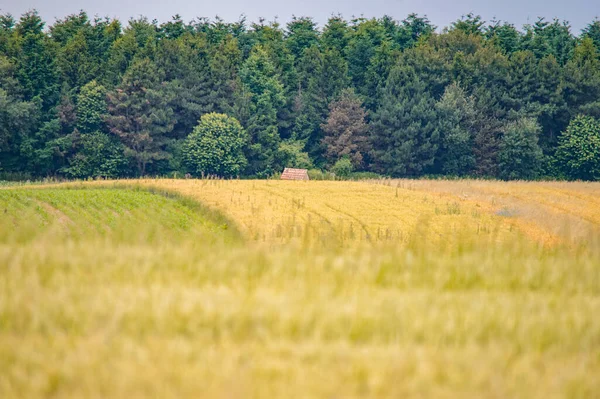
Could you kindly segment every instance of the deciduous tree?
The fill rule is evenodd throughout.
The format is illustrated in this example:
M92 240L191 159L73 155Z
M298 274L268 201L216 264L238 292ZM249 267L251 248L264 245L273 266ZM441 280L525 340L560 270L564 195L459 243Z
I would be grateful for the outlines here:
M182 150L184 161L190 172L197 176L204 175L215 175L223 177L229 177L238 176L243 170L247 163L243 150L248 141L246 133L237 120L224 114L210 113L202 116L198 124L190 135L185 140Z
M559 144L556 155L556 159L559 166L566 176L572 179L600 180L600 122L593 117L580 115L575 118L569 125L565 132L559 137Z

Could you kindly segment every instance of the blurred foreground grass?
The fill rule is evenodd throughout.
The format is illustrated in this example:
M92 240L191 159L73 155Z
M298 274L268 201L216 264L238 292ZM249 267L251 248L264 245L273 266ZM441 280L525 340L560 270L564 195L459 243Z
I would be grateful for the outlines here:
M235 226L222 217L188 200L164 192L117 189L18 188L0 191L0 324L0 398L70 397L75 398L192 397L382 398L413 397L522 398L597 397L600 387L600 252L593 240L574 247L558 243L551 246L506 228L504 236L475 234L468 219L464 231L455 223L455 238L445 245L442 240L430 241L431 231L412 229L409 240L358 240L319 246L293 239L283 246L274 234L272 244L246 234L246 242L239 239ZM338 199L340 209L359 209L350 196ZM478 219L490 217L474 215L462 204L462 214ZM362 210L363 219L380 217ZM431 209L421 211L436 217L434 202ZM276 229L264 227L266 237ZM337 200L330 194L323 203Z

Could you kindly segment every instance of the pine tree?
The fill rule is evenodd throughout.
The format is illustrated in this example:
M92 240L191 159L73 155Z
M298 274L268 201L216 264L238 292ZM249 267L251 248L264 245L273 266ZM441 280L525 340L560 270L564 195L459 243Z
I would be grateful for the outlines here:
M525 50L530 50L540 59L552 54L562 66L572 57L576 42L570 31L570 25L565 21L561 22L555 18L551 24L543 19L545 18L540 18L532 25L526 25L526 32L521 41L521 48Z
M369 20L359 20L357 24L353 27L354 29L346 49L346 55L348 63L349 73L352 83L357 92L362 95L367 95L367 84L366 75L373 56L374 58L377 48L386 40L390 40L386 36L385 28L374 18Z
M287 29L285 37L285 43L295 60L300 60L305 50L318 44L319 34L315 23L312 18L306 17L301 17L299 18L294 16L291 21L287 25Z
M111 46L108 56L108 61L106 77L107 81L113 84L119 84L127 70L136 59L149 58L153 55L153 51L156 43L157 32L157 28L154 24L149 22L144 16L138 19L133 19L129 20L129 24L122 34L114 42Z
M558 134L566 128L568 121L568 112L565 101L561 93L561 83L564 71L553 56L546 56L538 62L536 73L536 91L532 100L540 104L539 111L538 120L541 127L540 140L540 146L545 154L551 154L556 146Z
M370 149L368 138L368 126L365 120L367 114L362 106L362 102L352 89L347 89L342 92L338 100L332 102L329 106L329 115L326 122L322 127L326 135L323 140L326 151L326 156L329 163L333 164L340 159L345 156L349 157L355 170L363 168Z
M156 161L168 159L170 155L166 150L169 140L169 135L173 129L175 121L172 109L168 106L169 100L161 84L162 80L154 64L149 59L145 58L133 63L124 76L121 85L113 92L109 93L108 110L106 121L111 132L118 137L125 147L125 152L135 163L138 175L146 175L148 165Z
M321 141L322 137L321 124L324 120L326 116L327 104L327 99L324 92L325 87L321 86L321 77L323 76L324 60L323 55L317 47L313 46L304 50L302 57L298 63L299 67L298 71L299 77L298 89L295 96L293 109L294 115L294 122L291 139L302 142L304 147L314 159L319 160L322 154Z
M504 103L511 113L513 118L534 118L538 120L542 129L539 134L540 140L540 146L549 154L555 145L558 132L564 129L562 113L564 112L564 103L560 94L560 84L562 72L554 57L550 54L539 61L531 51L520 51L514 53L510 59L510 69L509 80L506 93L504 97Z
M589 24L583 29L581 38L590 38L594 44L597 50L600 51L600 19L596 18L593 22Z
M8 57L0 55L0 171L22 171L26 166L21 156L20 149L21 143L34 133L40 117L40 112L39 105L34 102L23 101L22 90L18 81L15 76L15 67Z
M434 99L429 93L425 84L413 69L405 67L396 67L391 72L385 87L379 107L372 118L371 141L373 148L373 166L376 171L393 176L416 176L425 172L433 165L439 142L439 135L436 124L437 118Z
M18 45L16 67L16 75L22 87L25 100L29 101L37 98L42 103L42 111L46 114L59 102L59 88L55 63L54 50L51 44L43 32L44 24L36 11L24 13L16 27L16 32L18 36ZM49 115L44 115L44 119L50 119Z
M482 177L498 177L498 156L499 146L504 126L503 120L501 116L505 114L494 95L490 91L483 88L479 88L474 95L475 105L475 115L472 126L475 133L473 140L473 153L475 156L475 175Z
M565 67L564 78L561 87L564 98L567 105L569 114L571 119L580 114L585 114L600 118L600 57L591 38L584 38L575 50L573 58L569 61Z
M323 132L321 126L325 121L328 112L327 107L328 103L334 100L349 83L347 72L347 65L345 61L337 51L333 50L320 51L318 47L314 46L305 50L298 69L299 79L298 90L295 97L294 109L294 125L292 133L292 139L301 141L304 145L305 150L309 153L315 164L320 165L324 160L323 156L324 150L322 144Z
M464 15L460 19L456 21L451 24L451 30L459 31L463 32L468 35L483 35L484 27L485 23L479 15L474 15L473 13L469 13Z
M442 98L435 104L438 115L440 139L440 144L436 158L435 172L456 176L463 176L471 174L475 166L475 157L473 150L475 132L473 128L477 116L475 108L474 99L466 94L464 90L458 84L452 84L447 87Z
M211 85L210 98L211 108L216 112L235 115L240 122L246 119L240 117L240 111L235 111L236 103L236 93L241 93L241 83L239 79L239 72L242 62L242 53L240 49L238 40L229 34L217 47L213 47L209 56L210 80Z
M170 106L173 110L176 118L176 122L172 136L178 139L183 139L193 130L202 115L214 111L215 107L212 96L212 90L214 83L211 79L209 52L208 44L203 36L193 36L186 33L176 39L165 39L160 42L157 48L154 62L165 75L165 91L169 91Z
M491 24L485 28L485 36L488 42L492 43L501 50L504 54L509 55L519 50L521 45L521 33L516 29L514 25L506 22L502 23L494 19Z
M452 82L451 59L449 55L451 44L445 42L440 37L433 35L428 42L413 48L406 49L399 55L396 64L412 68L426 85L431 95L438 100L443 94L446 86ZM381 89L377 101L380 101Z
M395 42L399 45L401 49L405 49L413 47L421 40L429 36L434 32L436 27L429 21L427 17L420 17L418 14L410 13L407 18L402 21L399 31L395 38Z
M341 53L335 49L327 49L322 51L323 59L322 68L317 76L314 77L318 82L324 100L327 104L338 97L342 91L350 86L350 80L348 74L348 64Z
M14 18L11 14L0 14L0 54L9 55L12 49L10 49L16 22Z
M281 138L278 129L278 112L285 104L284 90L268 54L261 46L257 46L244 64L240 72L242 82L250 97L250 115L246 129L250 138L250 142L245 153L249 162L247 173L251 175L266 177L270 175L279 169L280 165L277 165L278 149Z
M394 48L391 42L385 41L377 48L374 55L371 60L365 76L366 82L366 88L365 102L368 109L373 110L377 109L378 105L377 101L385 85L388 76L393 66L397 63L400 56L400 52Z
M351 34L348 24L341 16L332 16L325 25L320 40L320 44L324 49L335 50L343 54L345 53Z
M67 84L69 88L75 91L90 81L101 76L101 69L104 63L96 53L97 49L93 40L94 29L86 13L82 11L78 14L72 15L56 22L50 29L51 39L59 46L56 56L56 64L63 84Z
M20 148L23 141L32 135L36 126L39 115L39 108L35 103L23 101L11 95L1 87L0 90L0 171L8 171L12 172L23 171L26 166L23 161Z

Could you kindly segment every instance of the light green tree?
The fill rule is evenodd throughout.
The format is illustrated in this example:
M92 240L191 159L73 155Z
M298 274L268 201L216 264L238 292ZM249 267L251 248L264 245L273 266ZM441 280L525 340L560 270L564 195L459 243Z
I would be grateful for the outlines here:
M202 116L198 124L184 142L182 150L183 160L190 172L196 175L215 175L223 177L229 177L238 176L243 170L247 163L243 151L248 139L246 133L238 121L234 118L224 114L210 113Z
M600 122L595 118L588 116L581 115L572 120L565 132L559 137L559 145L556 154L556 160L560 169L571 179L596 180L600 180Z

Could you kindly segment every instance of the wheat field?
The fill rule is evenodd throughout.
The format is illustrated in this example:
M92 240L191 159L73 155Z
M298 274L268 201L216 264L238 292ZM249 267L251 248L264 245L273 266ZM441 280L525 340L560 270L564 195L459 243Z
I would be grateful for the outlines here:
M600 183L579 183L395 180L359 182L146 179L14 186L0 191L0 398L120 398L153 397L261 398L268 397L307 398L595 398L600 387Z

